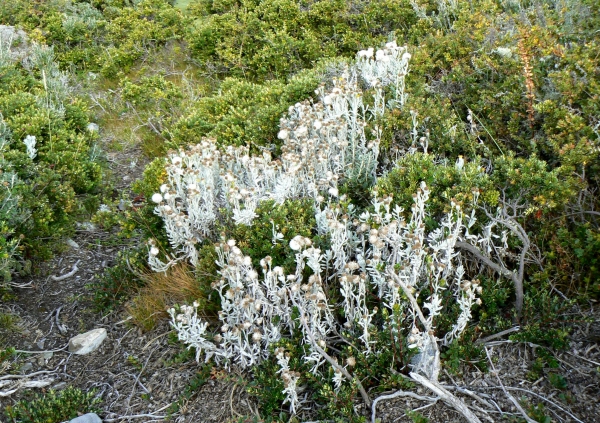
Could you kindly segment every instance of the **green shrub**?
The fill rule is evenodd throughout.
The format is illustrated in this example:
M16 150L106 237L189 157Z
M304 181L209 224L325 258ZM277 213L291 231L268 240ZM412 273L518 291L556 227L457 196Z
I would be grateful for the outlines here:
M10 79L0 79L0 119L1 133L0 162L2 166L0 200L0 219L2 230L2 256L6 259L15 248L17 240L22 238L21 244L25 250L25 254L34 254L41 258L49 253L46 247L72 231L76 216L84 212L84 201L89 203L92 197L99 194L102 182L102 167L93 153L97 135L86 128L89 122L89 111L82 101L70 95L66 76L57 70L52 49L34 45L29 50L31 64L26 68L16 62L4 62L0 71L10 74ZM33 143L27 148L26 139Z
M58 63L64 68L72 68L89 71L101 71L103 75L112 78L131 69L136 61L147 56L157 47L181 37L184 19L179 10L173 7L169 0L146 0L133 2L118 0L94 0L73 2L65 0L41 1L16 0L0 4L0 22L23 27L30 32L30 36L37 41L54 46Z
M142 286L143 282L139 276L146 268L145 257L145 249L137 251L126 250L118 254L117 262L114 266L107 268L99 278L90 285L94 293L94 302L95 306L98 311L107 312L112 310L124 303L131 295L134 292Z
M204 63L207 70L255 80L282 79L303 69L312 67L319 60L340 56L353 57L360 48L381 44L387 40L389 33L400 28L405 28L415 21L416 17L409 2L400 2L385 0L362 2L335 0L309 0L298 2L290 0L242 0L236 1L200 0L191 4L188 10L196 20L186 36L194 58Z
M289 239L297 235L315 238L313 233L316 226L312 201L304 200L287 200L279 206L272 200L261 203L256 211L257 217L250 226L238 225L231 227L223 227L221 233L225 235L225 239L235 239L239 247L252 257L255 268L260 268L260 260L269 255L273 260L273 266L281 266L288 272L294 271L296 265L294 253L289 244ZM276 234L280 234L281 238L277 239Z
M189 112L173 128L173 146L182 146L197 142L203 136L215 138L220 145L245 145L272 148L280 145L281 141L276 138L279 124L279 120L288 107L311 96L320 82L320 70L303 71L290 78L286 83L278 81L269 81L261 84L249 82L239 78L227 78L221 84L216 94L202 98L190 107Z
M78 388L69 387L59 392L51 390L44 395L39 394L35 395L29 400L22 400L11 406L7 406L5 410L5 414L9 421L16 423L59 423L77 417L80 413L99 412L97 405L102 400L94 397L96 392L92 391L85 393Z

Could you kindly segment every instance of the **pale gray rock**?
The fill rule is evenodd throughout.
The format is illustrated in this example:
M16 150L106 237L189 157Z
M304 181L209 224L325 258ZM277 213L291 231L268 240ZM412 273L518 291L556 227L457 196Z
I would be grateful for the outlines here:
M23 364L20 369L21 373L25 373L33 369L33 364L30 362L26 362L28 363Z
M66 240L66 244L75 249L79 249L80 247L78 243L73 240L69 238L69 239Z
M84 355L89 353L97 349L107 336L107 331L103 328L98 328L76 336L72 338L69 342L69 352L79 355Z
M69 421L68 423L102 423L102 421L98 415L94 413L89 413L75 418Z

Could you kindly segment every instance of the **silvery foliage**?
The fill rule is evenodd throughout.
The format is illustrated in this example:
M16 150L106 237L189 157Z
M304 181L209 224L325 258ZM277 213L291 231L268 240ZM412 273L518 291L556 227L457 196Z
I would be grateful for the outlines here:
M21 197L16 192L17 186L22 184L17 175L10 166L6 166L4 154L11 141L11 132L4 120L2 113L0 111L0 168L3 172L0 172L0 223L5 224L5 231L2 235L6 240L4 247L4 254L0 255L0 286L10 278L10 274L13 269L14 260L19 254L19 249L20 238L16 237L10 237L14 232L14 228L18 223L27 219L30 216L20 208Z
M415 194L410 217L407 221L403 209L392 206L392 196L380 198L376 191L369 211L359 212L352 204L344 205L338 201L338 184L351 164L376 162L380 132L376 128L369 140L364 133L367 117L380 115L384 110L365 106L357 83L358 75L378 75L378 82L369 85L374 89L397 80L385 70L390 63L405 74L409 57L404 49L390 42L383 53L372 54L367 50L359 53L358 64L343 77L333 81L333 88L326 93L322 86L318 91L321 101L312 105L307 102L290 107L288 116L282 120L279 136L284 141L281 160L273 161L267 153L251 158L246 149L229 147L223 153L208 139L186 152L173 153L166 168L169 180L152 199L158 204L156 211L164 220L171 245L178 256L165 263L158 259L159 249L151 239L149 261L156 271L166 270L171 263L185 258L195 265L199 256L194 246L201 238L213 236L212 230L220 207L229 208L237 224L250 224L260 201L272 199L279 203L288 198L313 197L318 233L331 241L327 252L314 247L310 239L298 235L287 241L295 253L296 269L288 275L267 256L260 261L261 269L255 269L250 258L231 240L223 240L216 246L220 279L212 285L221 299L220 327L215 335L197 313L197 304L169 310L173 325L182 341L196 348L197 357L224 365L252 366L268 358L270 345L299 331L307 348L303 359L315 374L326 374L327 359L322 353L341 332L352 333L359 354L375 354L373 334L379 330L396 330L388 327L376 328L373 320L376 310L368 306L367 299L374 294L381 299L381 305L397 315L406 314L405 325L410 329L409 346L420 351L413 363L415 371L434 378L439 357L431 356L433 335L425 332L424 326L432 330L442 310L442 294L447 291L460 307L460 314L450 331L439 341L445 344L460 336L471 316L471 308L481 290L476 281L466 281L460 253L455 248L457 240L485 244L487 236L468 233L476 221L473 213L466 219L460 206L453 202L436 230L427 233L425 229L425 211L430 192L424 183ZM297 390L299 376L289 369L289 357L279 349L276 356L284 383L286 399L293 413L300 408ZM327 295L328 283L335 280L342 298L339 304L332 304ZM406 302L405 289L417 297L427 295L418 311ZM339 390L344 379L339 363L334 369L333 385ZM333 306L344 309L344 322L334 316ZM395 107L403 101L404 93L399 93L397 103L387 102ZM427 325L419 323L418 313L426 315ZM299 319L292 318L294 308L300 312ZM282 241L274 229L274 242Z
M385 107L384 84L395 84L395 99L405 99L403 88L410 58L405 47L398 47L395 42L388 44L372 58L359 54L358 63L333 81L333 87L327 91L323 85L316 92L321 100L313 104L307 101L290 106L287 116L281 119L278 137L283 141L281 157L274 161L267 150L260 156L250 156L248 147L228 147L220 151L213 140L206 139L187 151L181 150L169 156L166 168L168 180L152 198L158 205L155 212L163 218L171 246L176 255L165 262L158 258L158 249L150 247L149 264L156 271L163 271L178 260L187 259L195 266L198 257L195 245L202 239L214 236L214 226L220 215L219 210L226 209L230 211L236 224L250 225L256 216L256 209L262 201L272 200L281 205L286 199L307 197L316 199L323 195L337 197L339 180L361 176L374 179L382 133L379 127L370 128L371 134L366 134L367 122L382 116ZM367 106L364 102L360 82L373 85L376 95L375 105Z
M33 160L37 155L37 151L35 147L36 145L36 137L31 135L27 135L23 141L24 145L26 146L26 150L29 157Z
M0 67L6 66L20 62L26 70L38 69L41 75L43 87L43 94L36 94L36 101L38 106L60 116L64 116L65 110L64 105L74 88L69 85L69 79L66 73L60 70L55 60L53 47L49 47L35 42L28 43L26 34L21 30L17 30L12 27L0 25Z
M326 361L315 345L325 349L341 331L353 333L359 341L360 355L377 354L372 348L375 310L368 307L366 298L373 293L382 299L382 305L392 312L407 314L405 325L410 328L409 347L418 349L419 354L413 363L414 369L428 376L434 371L431 338L418 322L417 311L409 306L403 298L400 284L404 284L417 298L421 292L429 293L423 304L429 328L435 328L435 320L441 311L443 291L450 290L460 308L459 318L440 342L447 344L462 333L471 316L471 308L481 290L476 281L466 281L460 255L455 249L456 242L464 238L465 225L461 208L454 203L438 229L430 233L425 232L425 207L430 193L424 183L416 194L410 220L406 221L400 208L391 208L392 197L374 198L372 211L356 214L352 207L343 209L333 201L316 207L319 233L330 236L332 247L326 252L313 247L310 239L298 236L289 241L290 246L296 253L296 271L287 275L266 256L261 262L261 274L253 268L251 258L243 253L234 240L220 243L217 249L221 280L212 285L220 294L221 304L219 334L209 333L208 324L199 317L193 307L183 305L181 314L171 309L172 322L181 340L196 348L197 356L228 366L233 363L246 367L259 363L269 357L269 346L296 331L301 331L308 352L303 358L314 374L322 374ZM326 295L327 275L340 284L341 304L334 304L344 310L345 321L339 322L332 314L332 305ZM298 407L296 393L291 391L298 381L289 375L284 380L287 398L293 411ZM338 390L343 379L339 371L334 369L335 376L333 381ZM291 317L294 306L301 312L301 325ZM303 275L308 266L311 275L306 279Z
M75 3L68 6L66 12L62 16L62 29L69 35L77 32L82 26L86 27L87 31L91 32L95 30L103 19L103 16L101 12L88 3Z
M69 84L69 80L68 75L60 70L55 60L53 47L44 46L34 42L30 47L28 54L23 60L23 64L25 68L30 70L34 68L38 68L41 74L44 93L36 96L37 103L40 108L44 108L53 113L55 113L59 116L64 116L65 110L64 104L68 99L73 89Z
M23 30L10 26L4 25L0 25L0 68L6 66L19 60L26 54L27 46L27 35Z

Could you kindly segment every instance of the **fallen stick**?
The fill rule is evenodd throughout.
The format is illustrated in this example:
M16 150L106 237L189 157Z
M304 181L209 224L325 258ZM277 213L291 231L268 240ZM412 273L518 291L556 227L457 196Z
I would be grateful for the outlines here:
M55 370L53 371L47 371L43 370L45 371L39 371L34 373L21 375L7 375L0 377L0 380L17 379L28 378L43 374L50 374L55 372Z
M495 368L492 360L486 347L484 347L485 352L493 372L497 379L501 388L512 403L525 419L529 423L536 423L535 420L531 419L527 414L518 401L507 391L502 382Z
M61 276L53 276L55 275L50 276L52 280L57 281L61 281L66 279L72 276L79 270L77 266L79 264L80 260L77 260L73 266L71 271Z
M481 421L466 405L466 404L452 394L438 383L428 379L420 374L411 371L410 377L417 382L435 393L444 402L452 407L466 418L469 423L481 423Z
M485 344L488 342L506 335L520 330L520 326L516 326L500 332L489 336L484 338L479 339L475 341L475 344Z
M372 405L372 417L371 419L372 423L375 423L376 419L376 407L378 402L384 400L388 400L393 399L399 397L411 397L419 400L428 401L434 403L438 401L438 398L422 396L412 392L400 390L396 392L391 394L382 395L373 400Z

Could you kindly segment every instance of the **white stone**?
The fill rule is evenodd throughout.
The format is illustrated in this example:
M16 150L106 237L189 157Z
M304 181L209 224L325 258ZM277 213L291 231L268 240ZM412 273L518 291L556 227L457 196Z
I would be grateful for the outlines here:
M77 243L73 240L69 238L69 239L66 240L66 244L75 249L79 249L80 247L78 243Z
M72 338L69 342L69 352L79 355L84 355L89 353L97 349L107 336L107 331L103 328L98 328L82 334L80 334Z
M94 413L89 413L75 418L71 420L67 423L102 423L102 421L98 415Z

